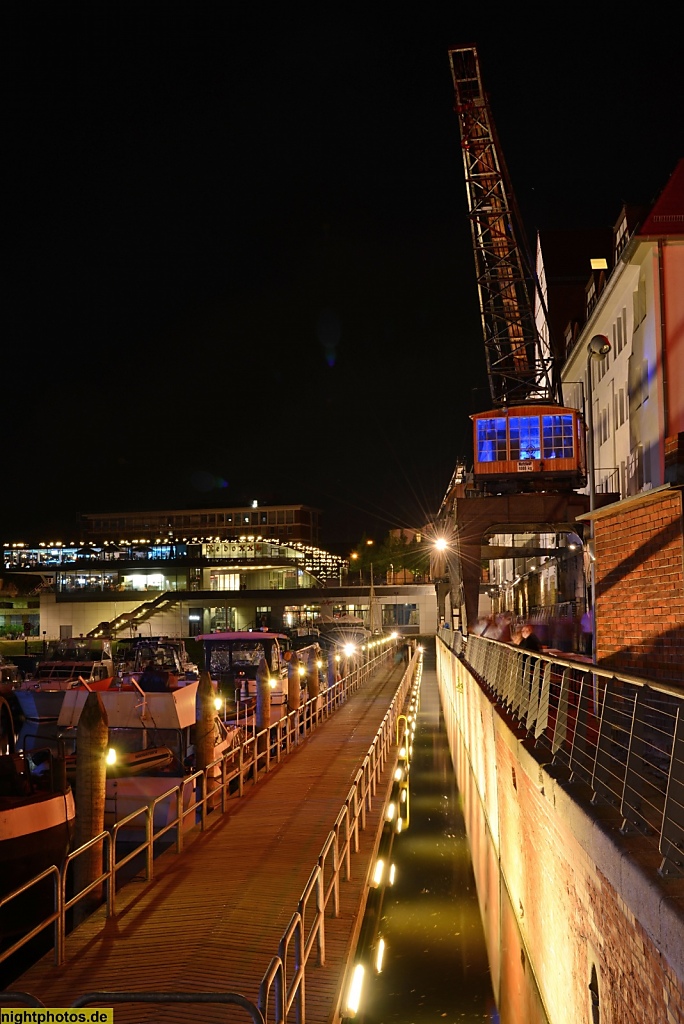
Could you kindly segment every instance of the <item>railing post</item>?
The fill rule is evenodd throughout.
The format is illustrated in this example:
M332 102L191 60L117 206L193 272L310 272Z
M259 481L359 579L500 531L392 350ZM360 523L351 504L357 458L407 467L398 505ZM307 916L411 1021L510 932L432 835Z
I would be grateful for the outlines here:
M107 848L107 864L108 876L106 892L107 893L106 910L107 917L112 917L115 913L115 892L116 888L115 881L115 864L116 860L115 853L115 845L111 832Z
M365 803L368 812L372 812L371 783L371 762L370 758L371 752L370 750L363 762L364 782L364 787L363 791Z
M225 814L227 802L227 785L226 781L227 771L227 760L232 751L228 752L225 752L221 762L220 770L221 772L221 815Z
M317 946L318 960L318 966L325 966L325 895L324 876L323 869L320 867L316 882L316 907L317 917L319 921Z
M304 933L304 924L303 913L299 917L298 926L295 932L295 973L299 975L301 979L295 991L295 1016L296 1024L305 1024L306 1014L305 992L306 939ZM286 986L285 995L285 1005L287 1010L288 991ZM287 1011L285 1018L287 1020Z
M182 852L183 844L182 834L183 826L182 806L183 802L182 787L175 787L176 802L177 824L177 832L176 851L179 855Z
M340 904L339 891L340 860L339 849L339 820L334 830L334 841L332 845L333 867L333 915L335 918L339 917Z
M348 881L350 877L350 852L352 831L350 828L350 819L349 796L345 802L344 826L345 830L344 837L344 850L345 872L345 880Z
M207 805L208 781L206 767L201 776L195 782L195 794L197 794L198 788L201 792L200 805L200 826L202 832L206 827ZM195 803L197 804L197 796L195 795Z
M360 813L356 819L361 821L361 829L365 831L366 825L366 798L365 783L366 775L365 762L357 775L358 784L361 788L359 810L360 808Z
M280 763L282 756L282 751L284 735L284 729L286 734L287 724L287 718L282 718L282 716L277 725L277 763Z
M65 896L66 874L56 869L53 878L53 909L58 915L55 922L55 947L54 962L56 966L63 966L65 958L64 950L66 929L65 914Z
M153 848L154 826L154 813L153 808L148 805L146 810L145 819L146 841L146 880L151 880L153 873ZM115 862L115 852L114 850L112 873L112 878L113 888L115 888L114 868ZM109 846L114 847L114 843L112 841ZM114 901L112 897L112 910L114 906Z

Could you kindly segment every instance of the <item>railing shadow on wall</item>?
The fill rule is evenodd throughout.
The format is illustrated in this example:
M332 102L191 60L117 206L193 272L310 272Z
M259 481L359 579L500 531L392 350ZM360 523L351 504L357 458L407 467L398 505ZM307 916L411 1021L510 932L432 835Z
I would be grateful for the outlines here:
M104 886L107 917L116 914L117 873L134 857L144 855L146 882L153 878L153 844L167 833L173 833L176 852L183 852L184 820L193 814L199 828L205 829L208 809L227 810L228 800L242 795L246 772L254 783L267 776L271 764L298 745L308 733L330 715L378 669L390 661L396 647L393 643L376 657L357 668L320 695L281 719L277 724L246 741L238 750L238 764L234 766L235 751L228 752L209 766L115 824L111 832L104 832L70 854L60 869L53 866L0 901L0 909L48 878L53 878L54 909L47 917L0 955L1 964L47 927L54 927L54 960L56 967L65 963L66 913L92 892ZM261 981L257 1006L240 993L181 993L143 992L87 993L70 1005L74 1007L128 1003L188 1003L229 1002L243 1007L253 1021L286 1021L293 1006L299 1020L304 1010L306 966L314 953L317 967L325 964L325 917L339 915L339 883L351 878L351 853L359 853L359 832L363 831L396 737L397 725L421 654L414 652L397 690L356 775L299 900L298 906ZM67 897L71 863L98 842L102 844L105 867L101 876L76 895ZM145 839L133 850L117 860L116 837L121 828L142 817L145 823ZM162 828L154 828L154 808L171 797L176 799L176 817ZM5 991L2 1005L33 1007L45 1005L30 993ZM183 790L197 782L191 804L183 806ZM237 790L232 793L231 784L237 782Z
M546 763L572 781L590 786L592 804L608 804L621 816L620 833L639 833L659 856L658 874L664 877L684 874L684 693L673 688L585 663L530 652L474 634L464 636L458 631L440 629L439 638L466 663L471 672L508 717L519 738L528 740Z

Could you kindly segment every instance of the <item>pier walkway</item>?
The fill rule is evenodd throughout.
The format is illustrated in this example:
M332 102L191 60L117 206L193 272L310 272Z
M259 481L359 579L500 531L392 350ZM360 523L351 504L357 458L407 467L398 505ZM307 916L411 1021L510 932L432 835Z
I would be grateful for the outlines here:
M230 800L226 814L211 813L205 831L188 835L182 855L167 851L154 862L154 879L130 882L117 894L115 916L107 918L103 907L66 937L66 965L57 968L49 954L18 978L9 990L29 993L48 1007L68 1007L85 993L123 991L238 993L257 1005L261 981L289 924L357 774L408 668L392 662L376 671L341 707L255 786L247 787L243 797ZM339 915L333 918L331 899L325 918L325 963L318 966L314 947L305 974L307 1024L326 1024L335 1018L348 959L356 939L359 913L365 903L366 879L375 849L393 760L387 758L377 792L365 815L365 828L359 832L359 850L351 855L351 878L341 872ZM116 1023L159 1021L247 1021L245 1009L216 1003L197 1005L126 1004L115 1006ZM287 967L286 986L291 986L293 970ZM309 901L315 914L316 895Z

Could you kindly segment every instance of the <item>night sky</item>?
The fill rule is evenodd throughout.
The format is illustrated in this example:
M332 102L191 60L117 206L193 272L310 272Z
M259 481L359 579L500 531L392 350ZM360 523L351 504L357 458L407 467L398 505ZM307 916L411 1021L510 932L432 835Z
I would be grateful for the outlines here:
M419 526L438 508L458 456L469 453L470 412L489 406L458 134L447 54L448 45L476 42L497 126L530 238L538 227L613 225L623 201L650 202L681 157L681 67L674 32L659 40L642 24L596 25L595 9L580 5L567 25L539 21L540 5L515 5L516 18L467 14L483 5L424 4L397 13L396 5L324 8L311 19L289 5L178 7L119 4L18 8L2 15L4 98L3 494L0 539L78 539L72 524L86 511L288 501L313 503L324 510L328 546L355 544L363 531L378 537L394 526Z

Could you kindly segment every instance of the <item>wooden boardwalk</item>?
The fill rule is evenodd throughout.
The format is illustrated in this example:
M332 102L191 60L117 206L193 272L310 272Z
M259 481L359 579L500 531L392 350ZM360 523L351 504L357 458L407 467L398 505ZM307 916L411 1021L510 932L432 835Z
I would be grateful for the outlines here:
M58 969L48 955L17 979L10 989L31 993L49 1007L65 1007L88 991L237 992L256 1003L261 979L295 910L318 857L406 668L404 664L378 670L335 714L240 799L231 799L226 815L210 815L205 833L191 833L181 856L169 851L156 860L152 881L131 881L117 896L117 913L108 920L101 910L78 927L66 940L67 963ZM360 909L365 903L366 880L381 823L383 796L379 791L360 837L360 852L352 855L351 880L340 882L340 917L325 916L326 964L320 968L310 959L306 974L306 1024L327 1024L334 1019L348 957L353 950ZM221 1005L125 1005L115 1007L116 1024L162 1021L224 1022L249 1020L245 1010ZM390 784L391 774L387 764L384 777Z

